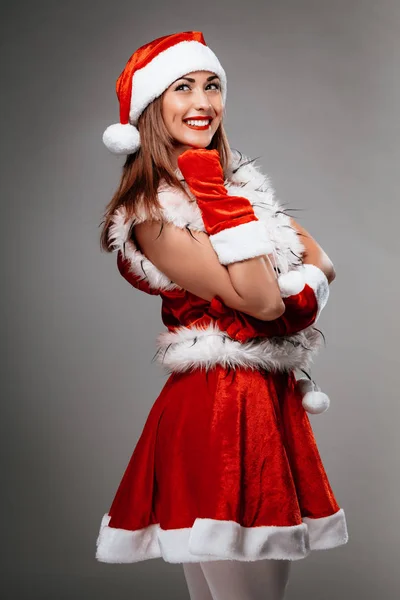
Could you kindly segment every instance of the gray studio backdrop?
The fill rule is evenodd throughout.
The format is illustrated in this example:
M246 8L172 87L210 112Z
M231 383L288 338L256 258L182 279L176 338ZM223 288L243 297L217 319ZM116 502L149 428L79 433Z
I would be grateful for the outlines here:
M101 254L98 242L102 212L118 182L123 159L110 154L100 142L104 128L119 119L114 83L130 54L142 44L164 34L191 29L201 30L226 69L228 79L227 130L231 145L252 156L270 176L282 203L304 210L292 214L314 235L334 262L337 273L330 300L319 322L328 343L314 363L313 375L332 400L329 412L311 419L318 445L337 499L347 516L350 538L346 547L312 553L306 560L294 562L288 592L288 600L394 599L399 597L399 392L398 319L399 117L400 4L386 0L316 0L191 2L122 1L16 2L2 10L2 206L4 332L2 492L2 591L7 600L189 599L181 566L167 564L160 559L129 565L109 565L95 562L95 542L102 515L106 512L150 410L167 377L153 361L156 335L162 330L159 300L132 289L118 273L114 255Z

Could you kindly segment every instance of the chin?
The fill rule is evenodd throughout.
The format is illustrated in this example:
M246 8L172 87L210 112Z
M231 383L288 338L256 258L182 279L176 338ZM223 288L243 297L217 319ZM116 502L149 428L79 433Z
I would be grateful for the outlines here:
M195 141L193 142L189 144L188 145L192 146L190 147L202 148L204 149L208 147L210 143L211 142L204 143L206 142L197 142Z
M179 143L185 146L201 148L207 148L211 142L212 141L212 137L213 136L209 137L194 136L189 138L179 140Z

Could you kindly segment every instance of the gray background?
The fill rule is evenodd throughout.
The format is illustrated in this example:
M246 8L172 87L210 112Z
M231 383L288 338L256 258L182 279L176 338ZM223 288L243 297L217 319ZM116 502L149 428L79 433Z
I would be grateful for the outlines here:
M149 411L167 378L161 367L152 362L156 336L162 329L159 300L131 288L118 274L114 256L100 253L98 239L102 212L118 183L123 159L110 154L101 143L102 130L119 119L114 83L133 50L160 35L191 29L201 30L221 61L228 75L227 131L231 145L252 156L271 177L280 201L305 210L291 214L313 234L334 262L338 276L331 288L331 299L319 322L328 343L316 360L313 375L332 399L329 412L311 419L318 445L336 496L348 519L350 542L344 547L315 553L293 564L287 599L394 599L399 597L399 463L398 325L399 115L400 3L388 0L316 0L173 2L142 2L15 2L3 8L2 29L2 217L4 329L2 449L2 589L7 599L189 599L180 565L166 564L160 559L129 565L109 565L95 562L95 543L102 514L107 511Z

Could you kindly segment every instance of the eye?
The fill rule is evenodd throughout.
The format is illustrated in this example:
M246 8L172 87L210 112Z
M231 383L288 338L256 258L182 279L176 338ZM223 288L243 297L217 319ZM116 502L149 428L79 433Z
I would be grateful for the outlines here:
M175 89L175 91L177 91L185 87L187 87L190 89L189 85L185 83L181 83L183 84L179 84ZM207 89L210 86L215 86L215 89L220 90L221 88L220 83L210 83L207 85Z

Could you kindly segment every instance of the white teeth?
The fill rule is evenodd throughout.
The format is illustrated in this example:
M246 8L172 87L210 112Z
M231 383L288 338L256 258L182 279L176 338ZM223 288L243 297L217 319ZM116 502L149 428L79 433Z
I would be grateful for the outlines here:
M187 120L186 123L190 125L196 126L204 126L209 124L210 122L210 120L206 119L208 120Z

